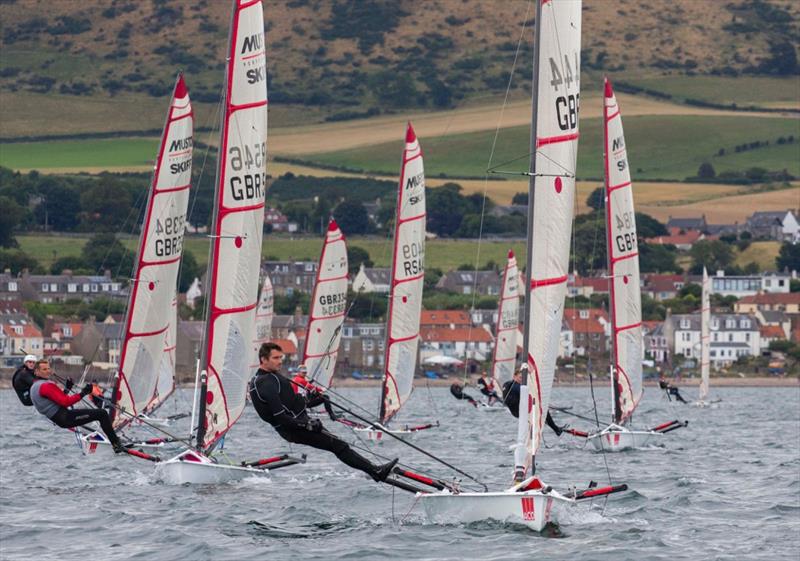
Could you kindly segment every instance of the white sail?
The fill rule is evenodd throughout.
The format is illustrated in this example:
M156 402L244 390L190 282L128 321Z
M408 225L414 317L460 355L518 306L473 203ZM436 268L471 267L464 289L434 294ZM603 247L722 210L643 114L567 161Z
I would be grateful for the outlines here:
M259 367L259 363L258 352L262 344L271 340L271 333L274 314L274 292L270 277L265 275L260 294L256 314L255 337L251 364L251 368L256 369Z
M710 327L710 290L711 292L710 279L704 266L703 273L702 291L701 302L701 380L698 399L702 401L707 397L709 388L710 376L710 335L709 331Z
M342 232L332 218L329 224L318 267L316 283L312 294L309 317L303 353L303 363L307 366L309 379L323 388L330 387L334 373L341 337L341 328L345 318L348 277L348 264L346 242Z
M153 399L143 412L144 414L149 415L156 409L174 392L176 385L175 375L176 355L177 321L177 294L172 303L172 310L170 317L169 325L164 337L164 347L158 369L158 379L156 389L156 393Z
M134 416L154 409L168 394L162 396L158 388L166 335L175 320L176 310L173 306L182 251L191 178L193 121L192 107L183 77L179 76L176 82L161 141L141 232L125 323L125 330L114 394L113 424L116 428L126 425ZM165 375L171 379L174 375L174 363Z
M267 88L263 12L260 0L235 0L234 5L226 77L215 201L215 214L212 227L211 255L207 277L208 314L201 370L205 372L205 383L200 398L200 411L197 438L198 447L204 450L212 448L241 415L245 407L246 387L251 374L251 353L254 336L263 228L267 150Z
M492 366L492 375L498 388L511 379L514 371L516 358L519 326L519 274L515 257L513 251L509 250L507 263L503 274L502 287L498 309L498 316Z
M413 388L413 379L417 361L424 275L424 258L426 225L425 182L422 151L410 122L407 128L401 169L396 216L385 356L385 365L382 388L380 419L384 424L395 415L410 396Z
M524 323L528 371L521 390L518 443L515 461L517 471L524 471L530 464L541 443L544 423L548 408L558 352L567 282L575 190L579 103L581 8L581 0L542 0L538 11L534 69L531 175L529 193L526 319Z
M637 237L632 185L619 107L610 83L606 78L604 92L604 150L606 222L608 265L610 280L610 297L612 340L612 366L614 406L614 423L621 424L629 420L640 400L643 392L642 375L643 343L641 312L641 294Z

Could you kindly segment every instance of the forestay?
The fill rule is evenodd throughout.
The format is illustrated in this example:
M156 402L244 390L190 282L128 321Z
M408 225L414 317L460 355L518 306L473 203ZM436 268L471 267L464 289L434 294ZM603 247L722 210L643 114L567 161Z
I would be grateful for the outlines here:
M606 78L604 96L604 149L607 251L610 282L610 297L612 340L612 375L615 383L612 388L614 400L614 422L620 424L629 420L640 400L643 392L642 381L643 338L642 334L640 280L637 237L632 186L619 107L610 83Z
M702 401L707 397L709 388L710 378L710 335L709 331L710 327L710 290L711 292L710 279L704 266L703 273L701 304L701 379L698 399Z
M577 0L542 0L536 40L534 67L531 179L529 184L528 249L526 318L524 324L524 336L529 370L521 390L518 442L515 464L519 472L529 466L540 445L555 370L566 291L575 190L575 179L578 133L580 61L581 2Z
M269 275L265 275L260 294L256 314L255 335L253 356L250 366L256 370L259 366L258 352L262 344L271 340L271 332L274 313L274 296L273 287Z
M201 392L197 443L199 448L209 450L240 417L245 406L246 384L252 373L250 366L255 324L264 214L267 120L267 92L263 13L260 0L239 0L235 3L227 65L224 110L221 128L220 150L215 197L215 214L212 227L212 240L208 274L208 310L205 341L200 368L206 372L206 381Z
M113 399L116 407L112 409L114 427L124 426L137 415L151 411L172 392L172 381L168 388L159 382L162 376L171 381L174 375L174 362L163 361L170 327L176 323L176 308L172 305L175 298L190 190L192 155L193 113L187 89L183 77L178 75L161 140L147 203L133 275L125 323L125 329Z
M425 182L422 152L413 128L409 122L407 129L400 176L396 214L387 331L387 336L380 416L381 423L385 423L394 416L411 395L417 358L424 275L424 258L426 225Z
M509 250L507 263L503 274L502 287L498 309L498 316L494 352L492 366L492 375L496 383L497 387L501 388L504 383L511 379L514 371L517 349L517 336L519 328L519 274L515 256L513 251Z
M329 224L318 267L316 281L312 295L310 311L303 354L303 362L307 367L310 380L325 389L332 383L341 337L341 328L345 318L348 277L348 265L346 241L335 220L331 219Z

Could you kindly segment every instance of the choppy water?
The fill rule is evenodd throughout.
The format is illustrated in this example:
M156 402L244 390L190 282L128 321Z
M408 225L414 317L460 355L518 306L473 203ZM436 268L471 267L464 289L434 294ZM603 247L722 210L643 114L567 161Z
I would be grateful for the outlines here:
M562 516L561 537L555 540L520 527L491 523L456 526L428 525L412 494L378 485L342 465L330 454L295 445L295 453L308 452L308 464L274 472L270 479L249 479L232 485L171 487L154 480L152 464L130 458L82 457L70 434L54 427L17 402L11 391L0 391L0 558L5 559L304 559L532 559L604 560L689 559L797 559L800 555L800 389L794 388L721 388L711 393L724 399L715 410L670 406L653 388L647 391L635 423L649 426L676 417L690 419L690 428L674 432L663 439L665 446L606 456L585 450L576 438L547 436L547 449L540 454L539 473L553 487L584 486L591 479L607 482L605 458L614 482L626 482L634 491L592 505L582 504ZM490 483L495 490L508 484L512 459L507 447L515 432L515 420L506 413L478 413L451 398L446 388L421 389L412 398L407 418L439 418L442 427L420 435L413 441ZM231 457L252 459L290 449L249 407L226 444ZM435 464L395 442L376 447L378 452L445 475ZM580 413L590 409L588 388L558 389L553 393L557 405L571 405ZM377 398L377 388L342 389L342 394L373 409ZM334 430L351 438L344 426Z

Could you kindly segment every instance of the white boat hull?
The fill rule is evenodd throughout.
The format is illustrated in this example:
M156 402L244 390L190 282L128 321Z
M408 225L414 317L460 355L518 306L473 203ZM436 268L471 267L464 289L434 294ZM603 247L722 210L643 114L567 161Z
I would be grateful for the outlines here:
M269 475L269 471L264 469L215 463L205 456L195 451L186 450L177 456L166 461L156 464L156 476L165 483L173 485L190 484L218 484L238 481L250 477L265 477Z
M648 430L638 431L616 427L612 429L607 428L600 432L590 435L587 439L594 447L597 450L601 450L613 452L617 452L645 446L654 438L663 437L662 433Z
M448 492L434 493L418 493L417 496L422 504L429 522L436 524L451 524L470 523L491 520L507 523L521 524L535 531L542 531L547 524L557 524L558 510L574 504L574 500L563 496L554 491L545 494L538 490L536 491L516 492L470 493L452 494Z

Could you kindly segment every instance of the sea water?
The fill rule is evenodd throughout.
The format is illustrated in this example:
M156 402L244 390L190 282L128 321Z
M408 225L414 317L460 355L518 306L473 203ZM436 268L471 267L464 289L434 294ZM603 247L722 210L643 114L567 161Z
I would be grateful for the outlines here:
M250 478L233 484L169 486L158 481L151 463L129 457L82 456L72 434L54 426L18 401L12 391L0 391L0 558L4 560L141 559L321 559L534 559L595 560L798 559L800 555L800 388L712 388L711 397L722 399L712 408L700 409L670 402L656 389L648 388L633 425L648 428L672 419L689 420L689 427L665 435L657 445L613 455L590 451L579 438L545 432L545 442L537 460L539 476L556 489L583 488L591 481L629 484L630 492L578 505L562 514L560 527L539 535L521 526L496 522L444 525L429 524L413 494L375 483L338 462L332 454L286 443L248 407L227 439L225 451L234 460L272 456L279 452L308 453L308 463L274 471L269 478ZM439 421L441 427L420 433L411 441L498 491L510 483L516 421L506 412L484 413L452 398L446 388L416 389L400 421ZM448 479L458 475L402 443L388 440L377 447L358 442L376 462L394 456L413 468ZM581 415L594 416L589 388L554 388L553 402ZM378 388L346 388L335 398L373 413L377 408ZM182 391L164 413L189 408L190 391ZM601 420L608 419L607 387L597 390ZM585 429L589 423L556 412L556 421ZM357 439L346 427L325 421L326 426L350 441ZM188 423L168 429L184 435ZM474 486L466 477L459 475L465 487Z

